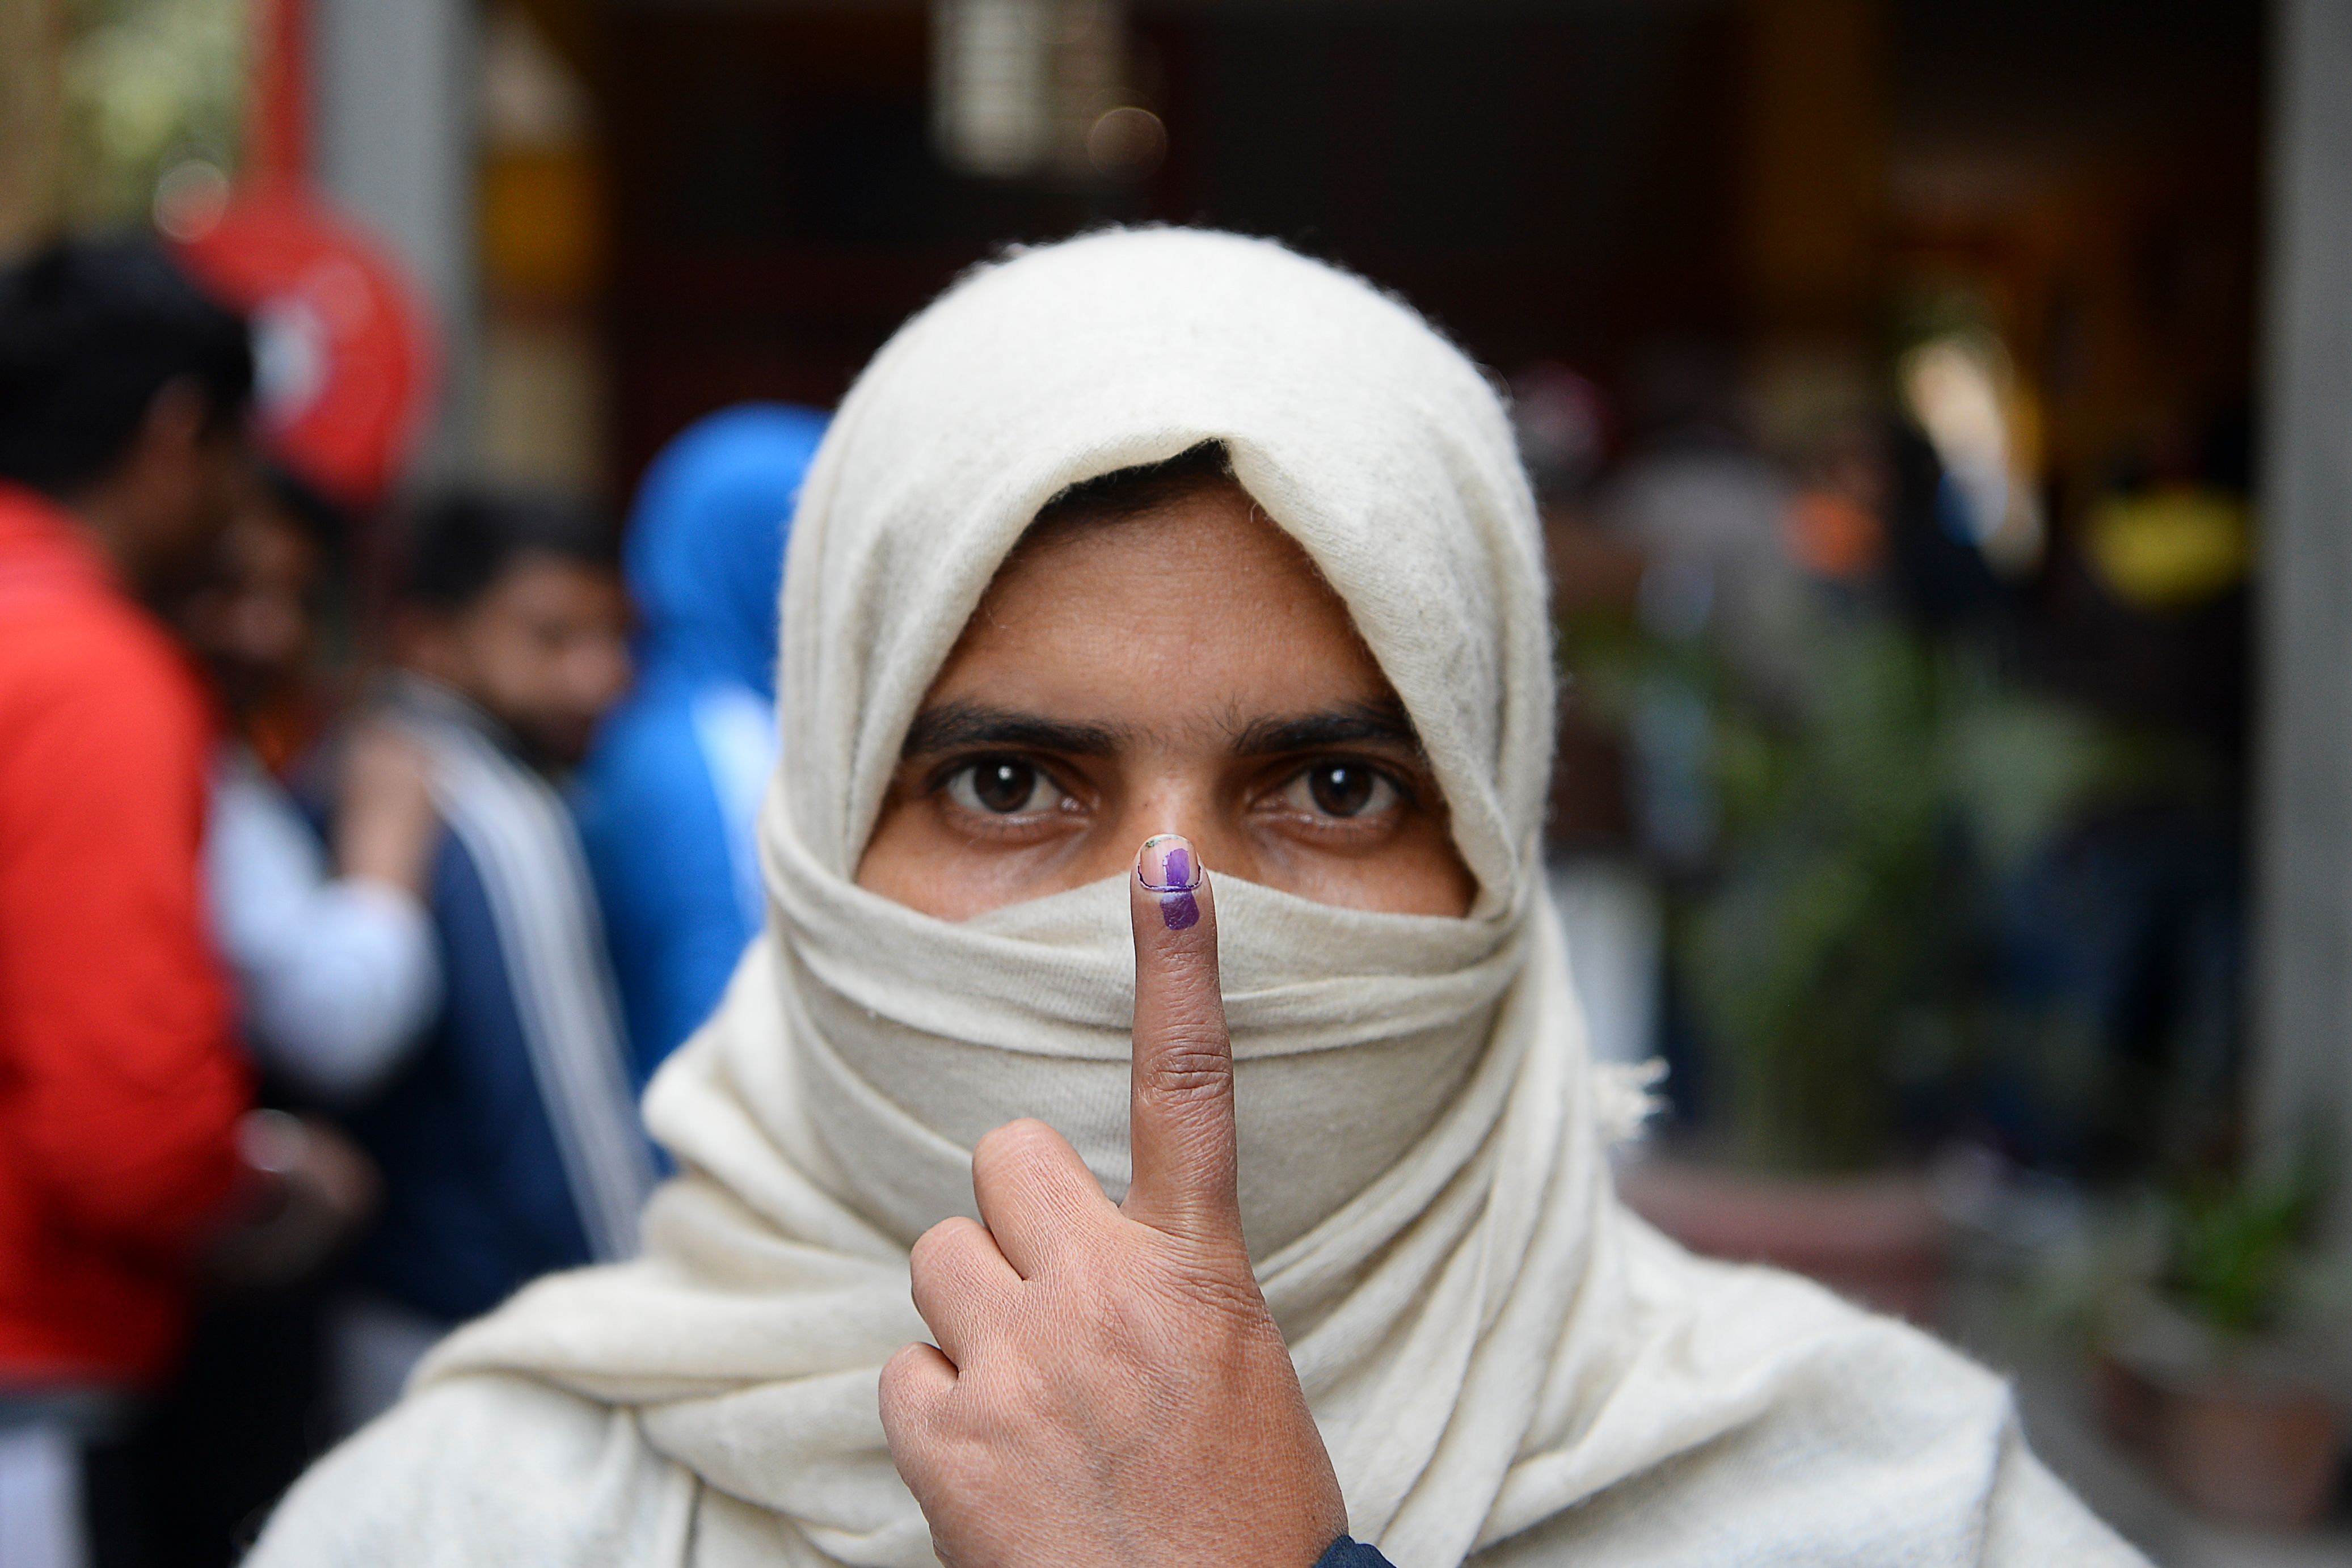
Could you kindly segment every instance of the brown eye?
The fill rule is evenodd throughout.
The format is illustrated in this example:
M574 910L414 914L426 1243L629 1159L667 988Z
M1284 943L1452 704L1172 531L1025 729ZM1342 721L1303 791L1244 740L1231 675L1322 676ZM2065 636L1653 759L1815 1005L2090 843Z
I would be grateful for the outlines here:
M1314 763L1298 775L1282 793L1293 806L1336 818L1352 818L1390 809L1398 804L1402 796L1394 782L1377 770L1357 762L1334 761Z
M1063 796L1042 769L1019 758L987 758L960 767L946 782L948 796L962 807L987 815L1010 816L1050 810Z

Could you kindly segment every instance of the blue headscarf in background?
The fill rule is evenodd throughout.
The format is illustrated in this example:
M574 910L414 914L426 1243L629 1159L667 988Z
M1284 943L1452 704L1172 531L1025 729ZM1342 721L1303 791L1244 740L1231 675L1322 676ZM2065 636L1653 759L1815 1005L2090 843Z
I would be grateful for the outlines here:
M783 546L802 481L828 421L823 413L781 405L749 405L710 415L678 436L648 468L629 521L625 565L640 618L637 685L605 722L581 777L582 833L604 914L640 1083L709 1013L764 914L752 826L775 757L774 685Z

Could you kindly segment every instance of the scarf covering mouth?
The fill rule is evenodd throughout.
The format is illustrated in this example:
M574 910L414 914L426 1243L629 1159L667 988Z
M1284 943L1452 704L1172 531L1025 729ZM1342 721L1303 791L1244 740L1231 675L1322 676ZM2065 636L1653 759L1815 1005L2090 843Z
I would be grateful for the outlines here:
M1790 1387L1822 1376L1817 1346L1859 1319L1813 1292L1706 1276L1616 1207L1602 1157L1612 1098L1589 1068L1580 1011L1538 870L1555 688L1537 518L1502 405L1476 368L1403 304L1273 244L1209 232L1106 231L982 268L902 328L860 376L822 443L791 531L780 683L783 756L761 825L770 918L716 1014L663 1070L646 1097L647 1122L682 1168L648 1205L640 1259L545 1280L443 1345L415 1383L519 1373L635 1414L645 1440L759 1526L698 1531L695 1562L785 1561L913 1568L934 1562L925 1521L892 1468L876 1407L879 1367L926 1330L908 1301L908 1245L937 1219L971 1210L969 1149L992 1126L1031 1114L1066 1133L1115 1195L1125 1189L1132 956L1123 882L1107 882L951 925L865 893L851 879L912 715L997 569L1044 502L1074 482L1222 441L1238 481L1328 578L1419 729L1479 894L1465 920L1364 914L1219 878L1220 950L1235 1052L1241 1207L1261 1279L1333 1457L1357 1534L1399 1563L1440 1568L1753 1420ZM1997 1449L1997 1398L1949 1485L1983 1489ZM1702 1289L1724 1322L1692 1331Z

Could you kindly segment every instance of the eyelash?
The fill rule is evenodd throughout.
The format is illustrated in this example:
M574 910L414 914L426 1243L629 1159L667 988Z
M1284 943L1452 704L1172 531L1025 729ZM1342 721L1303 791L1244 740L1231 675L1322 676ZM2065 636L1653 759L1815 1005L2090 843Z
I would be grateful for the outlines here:
M1285 774L1264 798L1285 801L1304 784L1309 805L1294 805L1292 816L1323 832L1359 832L1372 824L1388 820L1398 811L1413 809L1418 801L1412 786L1391 769L1357 756L1321 756L1310 760ZM1315 798L1314 774L1329 770L1355 771L1370 776L1370 797L1367 804L1349 815L1330 811ZM1391 798L1382 802L1379 794L1384 788Z
M965 814L993 825L1010 827L1032 826L1076 796L1051 768L1034 759L1014 753L989 753L964 757L947 763L934 773L929 792L946 794ZM992 811L977 798L977 773L982 767L1007 763L1031 770L1035 776L1032 791L1042 785L1059 794L1057 805L1042 810L1005 813ZM974 799L971 804L956 798L958 782L972 778Z

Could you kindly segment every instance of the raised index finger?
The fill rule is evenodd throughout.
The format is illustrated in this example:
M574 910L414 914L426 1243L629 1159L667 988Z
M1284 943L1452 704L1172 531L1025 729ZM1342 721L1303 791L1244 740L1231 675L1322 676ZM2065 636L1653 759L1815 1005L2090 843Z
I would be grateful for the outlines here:
M1232 1055L1220 990L1214 902L1195 847L1180 835L1159 835L1146 841L1138 857L1129 893L1138 975L1133 1028L1130 1126L1133 1180L1122 1208L1129 1217L1171 1234L1239 1246Z

